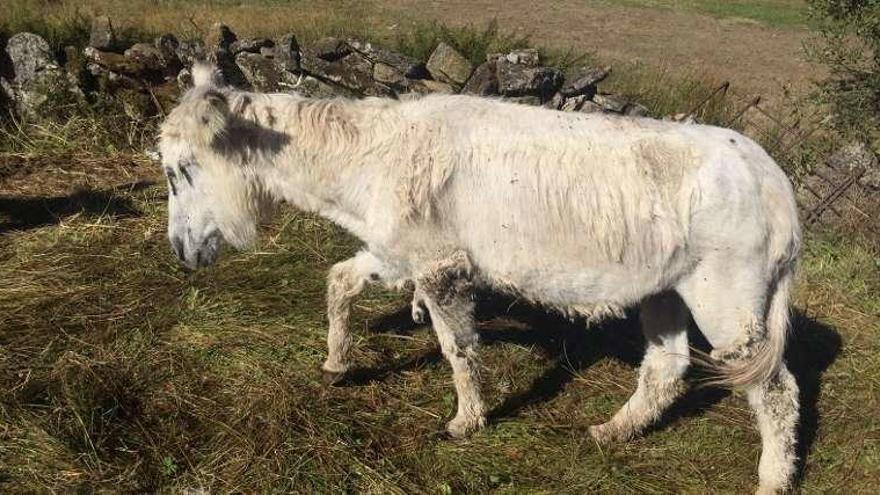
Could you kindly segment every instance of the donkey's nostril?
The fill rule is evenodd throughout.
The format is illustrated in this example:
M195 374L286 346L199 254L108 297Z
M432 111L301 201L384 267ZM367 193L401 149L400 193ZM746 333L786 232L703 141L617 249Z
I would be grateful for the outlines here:
M183 240L179 237L173 237L171 240L174 251L179 260L183 261L185 260L184 255L184 245Z

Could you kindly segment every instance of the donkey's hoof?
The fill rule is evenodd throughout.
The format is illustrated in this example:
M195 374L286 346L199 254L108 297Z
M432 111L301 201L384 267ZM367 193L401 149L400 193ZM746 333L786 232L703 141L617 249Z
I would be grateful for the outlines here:
M620 441L620 434L617 427L609 422L598 425L589 426L589 433L598 444L602 446L608 445Z
M446 432L451 439L460 439L468 437L469 435L485 426L485 417L471 418L460 418L456 417L447 424Z
M336 386L342 384L344 381L346 376L345 372L336 372L323 369L322 368L321 373L322 382L328 386Z

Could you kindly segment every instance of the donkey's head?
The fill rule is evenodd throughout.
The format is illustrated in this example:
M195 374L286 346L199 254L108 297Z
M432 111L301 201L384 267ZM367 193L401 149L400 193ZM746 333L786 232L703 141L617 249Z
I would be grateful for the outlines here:
M185 94L180 103L168 116L161 128L159 147L163 169L168 181L168 236L174 251L183 264L192 269L212 265L223 243L228 242L238 248L251 244L256 235L257 221L264 202L264 196L250 164L243 162L240 155L230 153L227 145L221 142L230 130L231 120L228 101L231 91L221 88L215 69L209 66L195 65L193 72L195 86Z

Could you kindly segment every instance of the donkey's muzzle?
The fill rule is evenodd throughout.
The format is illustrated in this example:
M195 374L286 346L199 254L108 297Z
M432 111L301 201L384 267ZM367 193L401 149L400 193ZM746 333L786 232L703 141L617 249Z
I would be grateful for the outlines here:
M183 238L175 236L170 239L173 250L179 261L186 267L193 270L213 265L216 260L220 244L221 236L217 235L211 235L202 242L193 247L193 242L188 246Z

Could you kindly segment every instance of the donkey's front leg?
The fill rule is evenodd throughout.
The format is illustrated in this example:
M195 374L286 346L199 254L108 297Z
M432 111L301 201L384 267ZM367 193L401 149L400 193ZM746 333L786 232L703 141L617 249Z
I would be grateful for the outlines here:
M361 251L353 257L333 265L328 275L327 296L327 309L329 328L327 339L328 345L328 356L322 367L323 381L328 384L336 384L342 381L346 372L349 368L349 354L352 340L349 326L350 310L353 299L361 293L368 282L377 282L388 276L388 269L380 259L368 251Z
M417 280L417 289L421 292L432 319L442 352L452 367L458 402L457 415L446 425L450 435L457 438L462 437L485 425L485 409L480 393L477 352L478 338L474 328L474 309L471 265L464 253L460 252L435 264L422 276Z

